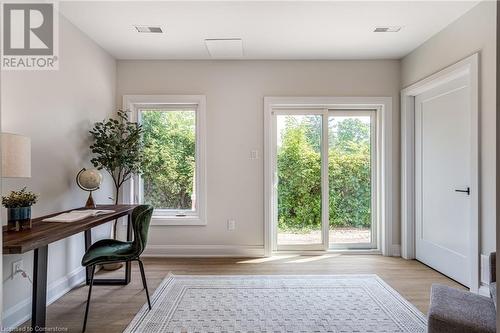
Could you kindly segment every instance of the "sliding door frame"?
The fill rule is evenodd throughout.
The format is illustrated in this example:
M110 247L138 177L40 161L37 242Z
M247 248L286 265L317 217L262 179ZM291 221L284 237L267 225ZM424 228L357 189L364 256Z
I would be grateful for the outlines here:
M393 188L393 177L392 173L393 167L392 126L392 97L264 97L264 212L265 216L264 231L264 240L265 256L271 256L277 249L275 237L276 226L275 215L277 204L274 193L275 183L274 167L275 159L275 148L273 136L276 126L272 112L281 109L314 109L328 114L328 110L351 110L368 109L377 111L378 144L379 148L377 164L378 200L377 215L378 225L377 250L365 250L371 253L381 253L388 256L393 255L399 256L399 246L393 246L392 241L393 217L393 204L392 200ZM321 253L328 251L342 251L340 250L328 250L328 245L325 241L328 236L322 240L327 246L320 250L310 251L303 251L308 254ZM328 158L322 160L323 166L323 172L328 172ZM322 227L323 233L327 233L328 223ZM323 195L323 201L328 199L328 195ZM329 131L323 130L323 138ZM323 122L323 127L327 127L328 123ZM321 191L329 191L327 187ZM356 250L357 254L364 250Z

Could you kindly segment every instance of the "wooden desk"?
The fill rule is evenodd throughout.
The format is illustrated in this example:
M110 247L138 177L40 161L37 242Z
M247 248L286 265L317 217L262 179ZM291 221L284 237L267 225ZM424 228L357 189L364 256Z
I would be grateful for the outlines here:
M34 332L46 326L47 271L48 255L48 245L59 240L63 239L84 231L85 245L85 249L89 248L92 242L91 237L91 229L97 226L114 220L121 217L127 216L127 241L132 240L132 226L131 219L132 211L138 205L100 205L97 209L108 209L116 211L114 213L91 217L75 222L66 223L58 222L42 222L43 219L57 215L64 212L60 212L45 216L33 219L32 229L18 232L6 231L6 228L3 229L3 254L21 254L33 250L34 252L33 267L33 290L31 326ZM130 282L131 266L129 261L125 267L125 279L94 279L94 285L105 284L118 284L125 285ZM89 284L90 271L87 268L87 279L86 283Z

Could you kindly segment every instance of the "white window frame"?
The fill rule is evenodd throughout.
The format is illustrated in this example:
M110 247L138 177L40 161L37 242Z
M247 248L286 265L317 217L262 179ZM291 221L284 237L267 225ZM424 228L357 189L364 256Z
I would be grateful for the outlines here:
M274 130L273 111L279 109L291 109L295 108L323 110L357 110L363 109L377 110L377 147L378 151L377 162L377 182L376 187L378 202L376 215L378 220L377 229L377 250L367 249L369 253L381 253L386 256L399 255L399 246L393 245L392 233L393 227L393 145L392 135L393 122L391 97L264 97L264 157L265 161L264 184L264 197L265 219L264 238L265 256L271 256L277 249L274 235L276 226L275 215L277 204L274 188L275 183L274 164L275 166L273 139ZM327 251L351 251L353 250L331 249L325 248L320 251L316 250L310 251L297 251L301 253L314 254L314 252L323 253ZM364 250L354 250L359 254Z
M207 201L206 190L206 98L204 95L124 95L123 100L123 108L130 113L130 120L137 123L140 119L140 111L146 109L162 109L185 108L196 109L196 203L197 207L196 214L189 214L187 211L185 216L177 216L172 213L179 210L155 210L151 222L152 225L166 226L207 225L206 212ZM132 204L140 203L142 195L141 177L136 174L124 189L124 202Z

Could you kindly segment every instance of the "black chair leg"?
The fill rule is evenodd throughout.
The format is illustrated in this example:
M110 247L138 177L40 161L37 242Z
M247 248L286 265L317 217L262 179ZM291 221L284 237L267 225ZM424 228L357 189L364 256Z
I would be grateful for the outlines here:
M82 333L85 332L86 328L87 321L88 315L92 289L95 271L95 264L91 269L91 274L89 288L88 296L87 300L86 309L85 313L83 326Z
M148 303L149 309L150 310L152 309L149 295L146 278L142 261L139 259L137 259L140 268L143 285L143 286L145 289Z

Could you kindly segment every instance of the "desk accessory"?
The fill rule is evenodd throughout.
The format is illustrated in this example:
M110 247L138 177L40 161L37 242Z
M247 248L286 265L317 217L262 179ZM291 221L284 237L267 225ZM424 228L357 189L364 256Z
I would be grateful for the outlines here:
M26 187L25 187L19 191L13 191L7 196L2 196L2 205L7 208L8 223L7 228L10 231L18 231L27 229L31 229L32 225L31 220L31 206L36 203L38 199L38 195L26 190Z
M63 222L69 223L79 221L90 217L94 217L102 215L114 213L114 210L98 209L94 210L90 209L83 210L75 210L57 215L55 216L43 219L42 221L47 222Z
M102 175L98 170L94 169L90 169L82 168L78 173L76 177L76 182L79 187L83 190L89 192L89 196L84 207L90 209L96 208L96 205L94 201L92 196L92 192L99 189L103 179Z

